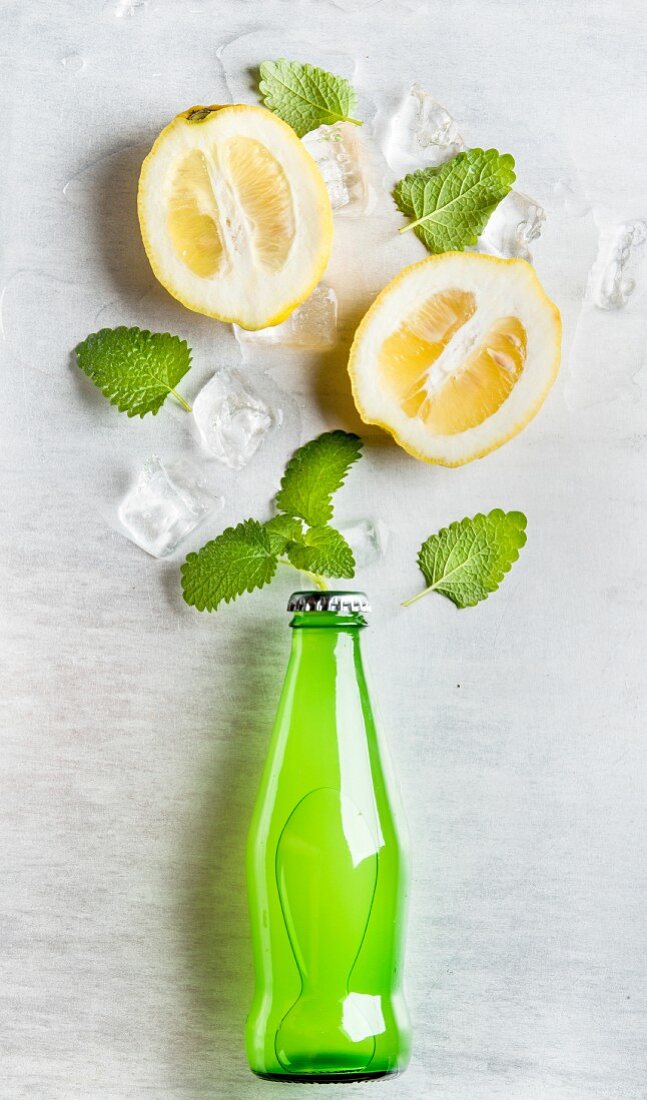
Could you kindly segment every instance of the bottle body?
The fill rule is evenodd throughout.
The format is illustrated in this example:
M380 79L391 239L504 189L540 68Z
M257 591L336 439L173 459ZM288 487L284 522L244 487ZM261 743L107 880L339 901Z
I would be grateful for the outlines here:
M363 620L358 616L311 612L295 616L291 655L248 840L248 882L257 989L247 1023L247 1052L251 1068L261 1076L286 1080L326 1081L371 1078L403 1070L409 1058L410 1034L401 981L407 867L388 778L388 768L378 738L363 671L359 638Z

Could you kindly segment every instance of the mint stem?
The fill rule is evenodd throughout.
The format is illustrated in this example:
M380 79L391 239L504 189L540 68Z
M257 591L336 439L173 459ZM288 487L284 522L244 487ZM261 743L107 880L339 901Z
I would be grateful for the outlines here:
M427 594L435 589L436 585L435 584L426 588L412 597L407 600L402 602L401 605L403 607L409 607Z
M192 407L175 389L171 388L170 391L179 403L184 409L186 411L190 413L193 411Z
M281 558L277 558L278 564L283 564L305 576L310 579L314 586L321 591L328 590L328 585L324 577L304 569L301 569L295 566L287 559Z

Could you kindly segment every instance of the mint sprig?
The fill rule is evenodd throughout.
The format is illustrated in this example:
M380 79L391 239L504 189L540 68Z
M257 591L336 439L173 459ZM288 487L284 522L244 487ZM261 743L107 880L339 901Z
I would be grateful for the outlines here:
M290 125L300 138L323 124L332 125L343 120L361 126L359 119L351 117L356 105L356 94L348 80L309 64L281 59L261 62L259 88L261 97L266 107Z
M112 329L106 328L91 334L76 347L77 365L92 380L111 403L130 417L138 416L142 418L148 413L156 415L168 395L172 393L186 411L191 412L191 407L175 388L191 367L191 350L185 341L174 335L154 333L134 327L121 327Z
M252 518L227 529L196 552L190 553L180 570L184 601L200 610L214 611L223 602L228 603L244 593L262 587L272 580L279 564L290 566L306 574L317 587L327 587L325 578L353 578L355 571L353 552L340 532L328 524L333 515L332 496L341 486L351 465L361 456L362 441L356 436L342 431L325 433L297 450L287 466L276 501L279 513L263 524Z
M515 181L514 158L509 154L501 154L495 149L485 150L474 148L458 154L439 168L427 167L408 175L396 185L393 194L397 207L412 220L400 232L414 230L431 253L440 253L454 250L461 251L466 247L475 244L499 202L509 193Z
M438 592L450 599L459 608L474 606L496 590L519 555L519 551L526 543L526 515L515 511L506 513L499 508L486 515L480 513L471 518L467 517L451 524L423 542L418 555L418 562L427 586L424 590L404 602L403 606L409 606L431 592Z

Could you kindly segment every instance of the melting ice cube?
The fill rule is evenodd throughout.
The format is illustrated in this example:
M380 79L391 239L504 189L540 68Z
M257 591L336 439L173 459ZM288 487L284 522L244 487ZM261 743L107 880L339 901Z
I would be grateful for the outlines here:
M234 325L234 332L237 340L242 344L265 345L279 345L305 348L313 350L323 350L335 345L337 337L337 297L333 288L321 283L309 298L291 314L287 320L279 325L256 331L249 331Z
M340 525L339 530L349 545L354 555L356 567L361 568L370 566L383 555L388 536L387 531L380 522L376 523L369 519L360 520Z
M578 322L569 358L570 371L567 377L566 397L569 407L577 409L621 399L636 401L640 399L644 384L644 351L647 328L645 301L647 293L647 220L633 220L628 222L603 224L600 229L597 257L589 273L584 304Z
M329 193L333 210L348 216L357 216L365 212L369 203L370 193L366 178L363 152L356 125L346 122L341 122L331 126L323 125L303 137L302 142L319 167Z
M492 214L478 243L481 251L487 251L506 258L520 258L530 261L532 257L530 244L540 236L546 216L541 206L528 196L513 190L500 202Z
M578 181L571 178L557 180L552 187L555 207L562 210L571 217L584 218L591 209L589 202Z
M647 240L647 221L636 220L609 227L601 232L600 236L598 256L590 272L587 290L588 297L599 309L612 310L623 308L634 291L638 282L644 281L647 256L644 245Z
M208 450L230 468L238 470L246 466L263 442L266 435L283 418L280 410L272 411L262 398L250 390L236 371L222 368L215 372L212 378L200 391L193 404L193 414L203 441Z
M388 125L383 151L390 167L398 176L426 166L439 166L466 148L455 122L445 108L418 83L414 83L403 99Z
M180 542L196 528L207 515L222 508L224 501L208 487L199 469L185 460L164 464L157 455L152 455L145 463L136 482L122 502L119 511L119 519L132 541L153 556L159 558L172 553Z

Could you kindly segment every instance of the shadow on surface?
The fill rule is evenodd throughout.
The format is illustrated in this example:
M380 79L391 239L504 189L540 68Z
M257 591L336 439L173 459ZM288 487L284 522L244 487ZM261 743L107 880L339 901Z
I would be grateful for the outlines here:
M246 836L270 736L287 655L285 623L276 619L232 631L232 645L241 656L234 682L216 684L207 716L218 740L214 745L211 765L201 783L200 804L182 846L181 896L179 917L189 1000L184 1059L190 1060L189 1075L197 1095L233 1096L233 1081L237 1098L257 1094L258 1082L247 1068L244 1046L244 1026L254 987L246 893L245 862Z
M150 150L151 142L140 142L121 148L101 158L80 177L91 193L92 199L94 229L97 239L97 251L117 291L130 295L142 294L151 284L153 276L141 239L137 210L137 194L139 175L144 158Z
M313 385L314 397L324 418L339 428L358 434L364 440L374 445L385 446L395 445L390 435L379 426L363 423L354 401L348 369L349 354L354 335L371 301L368 294L362 305L346 313L340 325L338 343L332 351L321 353L314 372Z

